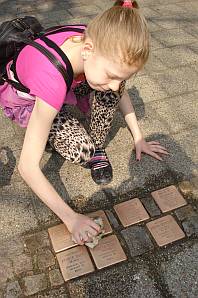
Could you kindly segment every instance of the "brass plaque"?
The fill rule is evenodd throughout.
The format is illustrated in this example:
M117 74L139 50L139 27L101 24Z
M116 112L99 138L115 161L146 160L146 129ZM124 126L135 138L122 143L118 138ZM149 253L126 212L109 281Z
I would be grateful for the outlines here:
M149 219L149 216L146 210L139 199L137 198L135 198L128 201L120 203L114 206L114 208L123 226L126 227L137 223L145 220Z
M49 228L48 231L54 250L56 253L72 247L75 247L77 244L74 243L71 238L71 234L68 230L67 227L63 224L59 224L59 225Z
M166 212L177 208L183 206L187 204L184 198L183 197L176 188L175 186L171 185L171 186L155 191L151 193L154 199L158 205L162 212Z
M165 216L155 220L148 223L147 222L147 226L152 235L159 246L163 246L175 241L181 239L185 237L185 235L184 233L175 220L171 215L166 215L168 216Z
M61 252L56 255L64 280L66 281L94 271L95 270L92 262L88 252L85 246L77 246L77 247L69 249L65 251Z
M106 234L112 233L112 229L107 217L104 211L102 210L98 210L98 211L87 214L86 215L90 217L101 217L103 221L104 225L104 231L105 231L104 235L108 235Z
M100 240L98 245L94 248L93 249L89 248L90 251L97 267L99 269L109 266L122 261L126 260L127 258L120 244L118 239L115 235L111 235L104 238Z

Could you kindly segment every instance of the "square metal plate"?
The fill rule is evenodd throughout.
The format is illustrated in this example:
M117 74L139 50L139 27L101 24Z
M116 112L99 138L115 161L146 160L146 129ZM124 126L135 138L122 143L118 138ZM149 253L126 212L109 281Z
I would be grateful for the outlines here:
M151 193L155 201L158 205L162 212L165 212L178 208L187 204L185 200L174 185L171 185L171 186L155 191Z
M185 235L184 233L175 220L171 215L167 215L155 220L148 223L146 225L148 228L150 232L159 246L163 246L185 237Z
M66 226L63 224L59 224L59 225L49 228L48 231L52 244L53 247L55 252L60 252L66 249L77 246L78 245L74 243L71 238L71 234L68 230Z
M111 236L104 237L104 238L100 240L98 245L94 248L93 249L89 248L95 263L98 269L101 269L119 262L126 260L127 258L120 244L118 239L115 235L111 235Z
M128 201L120 203L114 206L114 208L123 226L126 227L140 222L145 220L149 219L149 216L146 210L141 202L138 198L135 198Z
M66 281L94 271L95 270L92 262L88 252L85 246L77 246L77 247L69 249L65 251L61 252L56 255L64 280Z

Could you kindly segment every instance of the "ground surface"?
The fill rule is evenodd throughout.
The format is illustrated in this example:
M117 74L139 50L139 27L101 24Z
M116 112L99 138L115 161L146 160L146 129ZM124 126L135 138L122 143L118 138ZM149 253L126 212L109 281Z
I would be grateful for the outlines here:
M101 209L111 211L114 217L110 219L128 256L127 261L63 284L63 281L47 233L47 228L60 222L58 218L40 202L22 180L17 171L16 165L19 157L24 135L24 131L5 118L0 110L0 247L0 297L61 297L184 297L198 297L197 265L198 249L197 245L198 223L196 210L198 197L197 182L198 172L197 168L198 154L198 123L197 119L198 103L197 73L198 33L198 4L197 0L187 2L182 0L139 0L150 26L152 50L150 60L144 70L134 80L128 82L127 87L134 105L140 125L147 139L158 139L171 153L162 163L144 155L141 162L135 162L134 146L129 132L121 116L118 114L108 140L107 152L114 168L114 181L105 188L97 187L92 181L89 173L86 169L67 163L56 154L45 153L42 164L44 173L66 201L78 212L89 212ZM129 198L140 197L149 208L149 192L175 184L195 211L183 210L183 215L172 212L186 233L186 238L164 248L158 248L154 242L154 250L149 248L138 256L134 256L130 247L130 239L126 241L120 223L115 223L115 215L112 206ZM56 1L0 0L0 22L17 16L36 15L44 25L49 26L61 24L86 23L95 15L111 5L112 1L86 0ZM179 185L183 180L190 180L190 185ZM154 212L153 217L161 215ZM141 229L141 225L136 228Z

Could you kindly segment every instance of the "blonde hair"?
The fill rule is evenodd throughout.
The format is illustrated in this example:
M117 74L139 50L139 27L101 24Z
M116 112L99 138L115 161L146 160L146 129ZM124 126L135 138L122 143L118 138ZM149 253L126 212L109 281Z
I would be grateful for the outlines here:
M103 56L117 62L120 58L120 62L126 64L130 66L135 63L141 64L140 67L144 65L148 59L149 53L149 34L146 21L144 17L140 12L137 2L134 1L132 2L133 8L123 7L121 6L124 1L116 1L113 7L107 10L103 13L96 16L88 25L85 31L85 35L84 40L87 37L91 38L95 48L96 52L98 52Z

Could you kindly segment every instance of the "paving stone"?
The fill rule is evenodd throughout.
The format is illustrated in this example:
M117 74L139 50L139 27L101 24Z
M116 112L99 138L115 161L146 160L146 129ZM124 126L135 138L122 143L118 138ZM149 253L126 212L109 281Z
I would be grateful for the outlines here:
M188 206L185 206L176 210L175 213L177 217L180 221L182 221L189 218L190 217L196 215L196 213L193 209L191 205L186 205Z
M37 252L36 256L38 268L41 269L41 270L49 267L55 265L55 260L54 256L50 250L51 249L46 248L44 249L43 249Z
M179 15L175 15L174 18L171 18L168 16L161 18L163 17L159 17L152 20L155 24L164 29L174 29L183 28L183 30L190 34L190 32L186 31L185 28L191 24L192 20L188 19L190 18L186 18L183 16Z
M171 154L166 160L165 164L174 174L175 175L179 175L181 180L181 175L187 179L189 179L192 175L194 169L197 169L198 159L198 145L197 134L197 130L196 128L194 129L181 131L181 132L176 134L172 137L170 139L166 137L161 139L161 143L166 147ZM190 119L190 115L189 113L189 117Z
M54 269L49 272L49 276L50 282L52 287L62 285L64 282L62 275L59 269Z
M189 237L193 235L194 236L198 236L198 215L197 214L190 217L185 219L182 223L183 228L186 233Z
M20 286L18 282L19 281L16 281L8 283L6 291L5 298L16 298L20 297L18 298L22 297L22 291Z
M159 246L163 246L185 237L185 235L184 233L171 215L166 215L168 216L165 216L150 222L146 224L147 227L152 235Z
M155 286L155 282L149 276L145 267L138 270L134 274L134 264L124 262L111 267L106 268L106 270L99 271L89 276L83 277L81 279L75 280L68 282L68 286L71 298L93 298L91 297L99 298L103 297L108 298L121 298L143 298L147 297L158 298L162 298L162 297L159 291Z
M78 246L73 248L72 248L59 253L56 255L64 280L66 281L94 271L94 267L92 263L91 259L85 246Z
M109 220L111 224L115 229L119 227L119 224L116 218L113 214L113 212L109 210L105 210L105 214L106 213Z
M89 249L92 256L98 269L101 269L120 262L126 260L127 258L120 244L118 239L115 235L111 235L104 238L100 240L99 244L94 248L93 249Z
M37 253L36 252L39 248L50 247L50 244L48 235L47 231L42 231L37 233L36 233L32 235L26 235L24 238L25 244L28 250L33 254Z
M114 206L114 208L121 222L124 227L143 221L149 218L149 216L142 204L140 200L137 198L124 202L120 203Z
M151 217L158 216L162 213L161 212L159 208L157 206L155 202L152 198L148 197L144 198L142 198L141 201L149 214L150 214Z
M121 233L125 240L128 245L130 252L131 256L134 257L140 255L153 249L154 248L153 244L148 235L144 227L138 226L133 226L135 227L131 227L124 229L126 230L121 231Z
M37 295L37 298L70 298L68 294L67 295L66 291L64 287L62 287L58 289L52 289L44 293L40 294Z
M0 240L0 257L8 258L8 257L12 259L19 255L23 254L24 250L24 244L25 244L23 239L21 236L17 236L7 240L4 239Z
M7 257L6 260L4 257L0 257L0 265L1 263L0 270L0 285L5 283L6 282L8 278L12 278L14 277L13 273L13 269L11 259L10 261Z
M196 83L197 77L197 72L192 69L192 68L188 66L184 66L182 67L177 68L173 69L170 69L163 73L151 73L151 75L152 79L158 83L158 89L162 90L166 93L167 93L169 97L174 95L177 96L181 94L197 91L197 87Z
M19 274L25 272L33 270L32 260L31 257L24 254L18 256L13 259L13 265L15 274Z
M181 192L185 195L189 194L193 192L193 185L189 182L191 181L183 181L179 183L178 186Z
M10 185L9 191L1 196L0 220L0 238L8 239L9 238L14 237L18 234L26 233L30 230L38 228L38 222L35 214L31 200L32 199L32 195L25 182L15 182L14 185ZM2 189L0 189L1 194Z
M135 104L135 108L136 114L139 119L139 124L144 133L145 137L147 134L148 136L152 133L155 135L156 131L160 134L174 134L186 129L195 128L197 127L197 114L196 112L198 108L198 93L185 94L177 96L171 99L171 105L170 103L170 99L169 97L159 100L152 101L152 106L150 102L148 102L143 105L138 104L137 100L137 107L134 98L133 93L134 91L130 92L130 94L133 100L133 104ZM150 119L151 119L155 113L155 118L151 122ZM188 106L189 104L192 109L189 110ZM190 111L187 115L186 109ZM165 157L169 159L169 156ZM190 113L190 120L189 118L189 114Z
M153 9L159 13L160 15L164 17L165 16L170 16L170 14L173 18L176 14L176 16L180 14L183 14L184 13L184 9L179 5L177 5L173 3L171 4L165 5L161 5L153 7Z
M197 276L198 268L198 261L197 263L198 255L198 245L196 244L191 247L192 248L187 248L183 251L174 256L172 256L170 260L162 264L161 267L162 273L166 283L168 286L169 292L172 297L185 297L196 298L198 293L198 274Z
M162 43L164 46L168 47L177 45L182 44L189 44L195 42L196 42L196 38L191 35L187 33L182 29L180 28L181 29L163 30L152 32L152 36L158 41Z
M151 193L155 201L158 205L162 212L166 212L177 208L187 204L183 197L182 196L178 191L175 186L172 185L165 188L155 191Z
M81 5L83 6L76 7L69 9L68 10L69 13L74 17L78 17L78 16L83 14L85 16L90 16L96 13L100 13L101 11L101 9L99 7L90 5L88 7L87 5L85 6Z
M190 64L193 64L197 62L197 54L187 45L179 45L169 48L157 49L159 50L155 51L154 56L158 58L162 64L166 65L167 67L174 68L178 66L182 66ZM167 58L168 56L168 60Z
M39 274L31 276L24 277L22 280L24 284L24 289L25 287L24 294L27 296L32 295L38 293L40 291L44 290L48 287L48 283L46 277L44 273L40 274Z
M3 295L3 291L4 293L3 289L0 288L0 298L4 298Z

